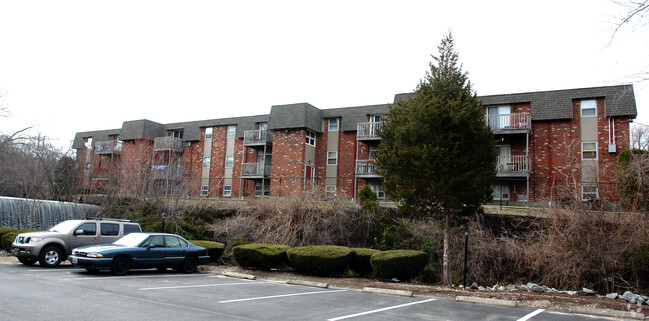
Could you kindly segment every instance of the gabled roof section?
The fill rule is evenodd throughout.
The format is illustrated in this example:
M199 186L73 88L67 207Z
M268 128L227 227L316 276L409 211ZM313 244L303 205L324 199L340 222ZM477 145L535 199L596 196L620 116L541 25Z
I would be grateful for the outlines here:
M306 128L319 133L322 131L322 111L319 109L307 103L297 103L299 104L280 105L272 106L269 120L268 129L281 129Z
M163 125L149 120L144 119L142 120L127 121L123 123L120 140L125 141L139 139L147 139L152 140L157 137L165 136L165 131Z
M341 117L340 131L356 131L358 123L368 122L368 115L375 115L386 114L389 108L389 104L381 104L379 105L374 105L328 109L322 110L322 118L330 118Z
M595 87L561 90L520 93L498 95L478 96L478 98L486 106L505 105L519 103L531 103L531 117L533 121L572 119L573 115L573 101L576 100L596 98L605 98L605 102L606 108L605 113L607 117L616 117L623 116L634 118L637 116L637 112L633 89L633 85L618 85L614 86ZM395 105L398 100L406 100L412 98L412 93L395 94Z
M111 136L120 135L122 129L112 129L110 130L89 131L83 132L76 132L74 140L72 146L73 149L77 149L85 147L85 141L88 137L93 139L93 147L97 142L104 141L109 141Z

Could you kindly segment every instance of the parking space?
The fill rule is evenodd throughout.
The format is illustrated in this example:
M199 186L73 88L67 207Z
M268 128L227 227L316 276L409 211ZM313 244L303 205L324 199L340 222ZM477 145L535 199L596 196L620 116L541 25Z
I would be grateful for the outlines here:
M589 318L552 311L523 307L514 308L486 306L425 297L404 297L360 292L345 289L308 287L268 281L240 279L205 273L187 274L173 272L135 271L127 276L117 277L105 273L89 274L85 270L68 267L47 269L14 265L0 265L0 279L5 295L0 296L0 306L7 307L0 319L10 316L16 316L23 320L47 318L53 320L90 318L94 320L215 320L396 320L581 320L594 320Z

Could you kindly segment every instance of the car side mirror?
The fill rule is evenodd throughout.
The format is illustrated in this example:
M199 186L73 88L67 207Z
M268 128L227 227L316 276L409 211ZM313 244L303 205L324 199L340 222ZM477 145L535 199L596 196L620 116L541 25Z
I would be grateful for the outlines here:
M147 246L147 250L149 250L156 247L156 245L155 244L151 244Z
M76 229L73 235L75 236L84 234L84 230L80 229L77 230Z

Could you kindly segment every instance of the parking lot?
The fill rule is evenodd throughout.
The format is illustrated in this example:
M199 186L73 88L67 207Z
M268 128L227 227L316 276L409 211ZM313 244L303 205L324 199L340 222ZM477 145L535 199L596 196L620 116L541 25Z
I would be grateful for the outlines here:
M134 271L127 276L117 277L106 273L90 274L84 270L66 266L50 269L35 266L29 267L18 264L0 264L0 283L2 290L0 297L0 320L165 320L406 320L598 320L590 317L571 314L565 312L523 307L514 308L480 305L426 297L407 297L368 293L344 289L311 287L259 280L248 280L207 273L185 274L173 272L143 271Z

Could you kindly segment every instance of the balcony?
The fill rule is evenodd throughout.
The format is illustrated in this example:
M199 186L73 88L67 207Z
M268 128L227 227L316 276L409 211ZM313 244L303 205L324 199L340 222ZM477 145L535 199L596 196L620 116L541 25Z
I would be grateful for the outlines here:
M497 157L497 177L526 177L530 172L530 161L529 156L523 155L516 155L514 156L503 156Z
M381 176L377 174L376 169L377 171L377 165L375 160L357 160L356 162L355 171L356 177L363 178L381 178Z
M244 132L244 137L243 146L263 146L272 144L272 131L266 130L250 130Z
M362 141L380 140L382 139L378 136L378 132L380 128L382 123L378 122L367 122L363 123L357 123L357 140Z
M485 121L495 134L506 134L529 133L531 129L531 117L529 113L513 113L511 114L507 114L489 115L485 116Z
M258 179L270 177L271 167L270 165L262 163L243 163L242 168L242 177L249 178L260 178Z
M154 151L166 151L183 152L183 143L182 139L170 136L164 137L158 137L154 139Z
M121 141L101 141L95 143L95 152L94 150L95 155L104 155L117 154L121 153L123 144Z
M157 180L165 180L163 179L177 180L181 178L181 172L178 168L174 168L174 166L162 165L153 165L151 169L151 175L152 179Z

